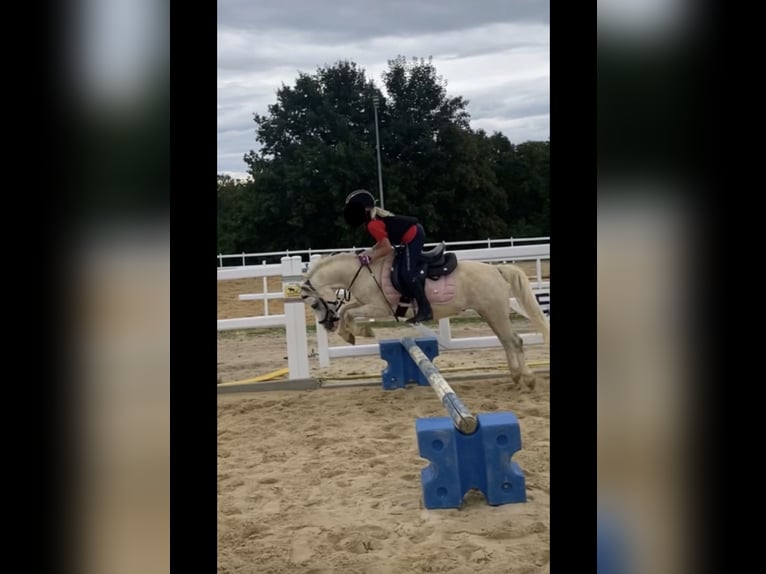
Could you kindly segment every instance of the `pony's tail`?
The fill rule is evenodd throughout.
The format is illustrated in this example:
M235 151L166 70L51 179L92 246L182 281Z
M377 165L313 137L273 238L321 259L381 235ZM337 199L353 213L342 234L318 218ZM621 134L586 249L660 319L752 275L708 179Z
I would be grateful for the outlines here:
M542 310L533 292L529 281L524 271L518 267L513 265L498 265L497 267L500 273L510 286L512 295L515 297L529 319L533 321L543 336L545 344L549 344L549 322Z

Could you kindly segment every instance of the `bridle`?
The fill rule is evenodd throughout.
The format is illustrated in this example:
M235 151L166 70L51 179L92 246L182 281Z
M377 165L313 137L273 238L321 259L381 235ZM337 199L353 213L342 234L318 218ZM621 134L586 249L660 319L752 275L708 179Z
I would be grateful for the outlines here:
M334 330L336 324L340 319L338 312L342 303L350 299L350 292L346 298L346 294L341 295L341 288L336 293L337 301L328 301L323 298L319 297L319 293L309 280L304 281L304 287L310 289L316 301L310 306L316 310L321 305L324 311L324 315L322 319L318 321L323 327L329 331ZM304 293L300 297L305 300L310 296Z
M340 319L339 312L343 305L351 300L351 288L356 280L362 267L361 265L348 287L344 289L340 288L336 290L336 301L329 301L318 296L318 291L308 279L304 282L304 286L311 290L316 296L318 303L322 305L324 309L324 318L318 322L329 331L334 330L336 324ZM309 296L304 294L300 296L305 299ZM313 304L312 308L316 309L318 304Z
M311 290L316 295L315 298L324 308L324 318L318 322L329 331L333 331L336 323L340 320L339 312L343 305L351 300L351 289L363 267L367 267L378 288L386 301L385 295L373 272L368 265L361 264L357 270L349 285L345 289L341 288L336 290L336 301L328 301L318 296L318 292L308 279L304 282L304 286ZM399 318L389 304L392 314L398 323ZM305 300L309 295L302 294L301 297ZM317 302L311 307L317 309Z

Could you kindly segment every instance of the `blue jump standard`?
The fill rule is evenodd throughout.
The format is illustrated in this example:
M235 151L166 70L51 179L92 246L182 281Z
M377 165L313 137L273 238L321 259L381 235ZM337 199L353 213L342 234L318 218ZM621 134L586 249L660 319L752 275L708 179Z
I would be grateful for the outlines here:
M387 390L405 388L408 382L414 382L421 386L430 386L428 381L399 339L379 341L380 358L387 361L387 366L382 373L382 389ZM416 343L431 362L439 353L437 338L432 337L414 339Z
M466 493L471 489L479 489L484 495L488 504L495 506L510 503L526 502L525 478L518 464L511 461L511 456L521 448L519 423L515 415L509 412L478 414L478 425L475 433L466 435L457 430L449 417L416 419L416 431L420 456L432 462L429 466L421 470L421 482L426 509L459 508Z
M460 433L450 417L416 418L416 432L420 456L430 461L430 465L421 470L421 482L425 507L429 509L459 508L466 493L473 488L483 493L488 504L494 506L512 503L526 502L525 478L519 465L510 459L521 447L520 426L517 418L512 412L496 412L477 415L478 424L475 433L469 434ZM399 339L380 342L381 357L389 362L383 373L383 388L387 390L404 387L407 382L414 380L420 385L429 384ZM431 361L438 353L438 344L435 338L416 339L417 344Z

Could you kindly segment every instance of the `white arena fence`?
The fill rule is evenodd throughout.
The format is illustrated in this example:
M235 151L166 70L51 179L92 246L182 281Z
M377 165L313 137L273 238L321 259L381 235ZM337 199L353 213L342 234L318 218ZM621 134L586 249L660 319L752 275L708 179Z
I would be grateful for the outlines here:
M286 327L289 379L305 379L310 377L308 358L308 346L305 316L305 307L296 288L302 280L302 275L308 267L310 260L322 256L314 251L309 260L303 261L300 255L283 256L280 263L218 268L218 280L226 280L263 277L264 293L239 295L239 300L263 300L264 315L218 320L218 331L264 328L282 326ZM533 290L544 312L550 317L550 282L542 280L542 260L550 260L550 243L469 249L454 251L459 260L475 260L493 263L511 263L525 261L536 261L536 276L531 280ZM328 367L332 358L379 355L379 344L330 346L327 331L317 323L317 350L320 367ZM444 350L496 347L501 346L496 336L452 338L449 317L439 321L439 331L435 332L423 325L416 326L422 333L436 337ZM268 301L273 299L284 299L284 313L275 315L268 314ZM283 289L279 292L268 292L267 277L281 276ZM542 335L538 333L525 333L520 336L528 344L542 343ZM523 315L515 299L511 297L510 304L513 309Z
M348 248L290 250L252 253L226 254L217 254L218 268L241 267L260 264L279 264L281 258L298 255L308 261L313 255L331 253L342 251L349 251L360 250L366 247L355 247ZM473 240L450 242L445 242L448 251L455 251L461 249L472 249L482 247L488 248L523 245L546 244L550 242L550 237L534 237L516 238L512 237L481 240ZM439 245L441 243L425 243L424 249Z

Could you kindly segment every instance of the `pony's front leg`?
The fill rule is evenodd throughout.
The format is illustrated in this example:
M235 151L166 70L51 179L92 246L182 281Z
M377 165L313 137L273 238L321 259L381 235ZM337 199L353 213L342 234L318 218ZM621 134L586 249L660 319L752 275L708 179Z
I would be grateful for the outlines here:
M337 333L343 340L352 345L356 344L355 343L355 338L354 334L349 331L346 327L341 318L341 321L338 326Z
M357 336L373 337L374 333L370 324L368 321L363 322L359 322L358 319L363 318L369 319L383 317L387 314L390 314L390 310L375 304L368 304L364 305L358 305L351 309L345 309L344 319L347 325L349 330Z
M353 320L349 324L348 311L360 306L359 301L352 300L345 304L338 313L339 319L337 331L338 335L349 344L355 344L355 336L352 331L353 327Z

